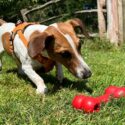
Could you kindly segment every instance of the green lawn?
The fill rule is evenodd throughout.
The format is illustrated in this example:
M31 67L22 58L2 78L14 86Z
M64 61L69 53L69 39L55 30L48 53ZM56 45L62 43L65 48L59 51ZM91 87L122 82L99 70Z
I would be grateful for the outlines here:
M49 90L48 94L45 96L39 96L35 94L35 88L26 76L23 77L18 75L16 66L14 61L10 57L5 54L3 60L4 64L2 73L0 75L0 125L125 125L125 97L117 100L113 100L106 105L102 104L100 112L91 114L85 114L84 112L73 109L71 105L71 101L75 95L80 93L93 96L98 96L103 94L105 88L109 86L110 84L120 86L125 86L125 47L117 48L112 47L107 41L101 41L97 39L93 40L86 40L83 46L82 53L84 58L92 70L93 74L91 78L87 80L81 81L75 78L64 68L64 73L66 78L63 84L60 87L58 82L55 78L55 69L49 75L41 74L44 79L47 86L48 86Z

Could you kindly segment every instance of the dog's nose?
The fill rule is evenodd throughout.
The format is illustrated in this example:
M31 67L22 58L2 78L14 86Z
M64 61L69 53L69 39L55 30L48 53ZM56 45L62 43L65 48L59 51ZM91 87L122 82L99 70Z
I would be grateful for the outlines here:
M83 79L85 79L91 77L92 73L90 70L86 70L83 74Z

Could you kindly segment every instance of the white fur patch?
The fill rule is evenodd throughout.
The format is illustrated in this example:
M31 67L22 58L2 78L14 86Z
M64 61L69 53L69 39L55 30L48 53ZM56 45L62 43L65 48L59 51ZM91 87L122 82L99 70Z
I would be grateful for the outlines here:
M76 48L74 43L70 35L68 34L66 34L64 35L67 40L71 46L74 51L76 51Z
M35 24L36 25L32 25L28 26L24 32L24 36L25 36L28 41L29 39L31 34L35 31L43 32L44 31L49 27L45 25Z
M58 27L57 23L54 23L49 26L53 26L58 29Z
M15 27L15 24L13 23L4 23L1 27L1 32L3 33L7 32L11 32Z

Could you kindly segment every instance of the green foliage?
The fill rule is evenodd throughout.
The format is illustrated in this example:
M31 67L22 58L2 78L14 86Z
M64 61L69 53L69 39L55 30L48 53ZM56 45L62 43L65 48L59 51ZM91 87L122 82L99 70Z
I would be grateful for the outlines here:
M49 75L42 74L40 75L44 78L45 82L49 89L49 93L45 96L39 96L35 94L35 89L32 85L30 80L26 77L22 77L17 74L17 69L14 61L9 57L6 54L3 59L3 70L0 75L0 124L3 125L45 125L107 125L124 125L125 121L125 106L124 101L125 103L125 97L117 100L113 100L106 105L102 104L100 112L91 114L86 114L82 111L78 111L72 108L71 103L74 96L79 93L92 96L98 96L104 94L104 89L110 85L125 86L125 47L113 50L115 49L102 40L97 39L92 40L85 40L82 49L82 53L84 60L88 63L91 68L93 74L92 77L87 80L82 81L75 78L64 68L64 72L66 79L63 84L59 88L59 84L55 77L55 69Z
M15 21L15 22L19 19L21 18L20 11L21 9L26 8L35 4L36 4L36 1L34 0L1 0L0 3L0 17L2 17L8 21Z
M89 47L89 49L97 51L102 50L102 51L105 50L103 51L109 50L113 50L114 49L115 50L116 49L114 45L110 43L110 41L106 39L102 39L102 40L99 38L95 38L97 37L93 38L93 43L92 41ZM84 45L88 44L87 41ZM89 39L88 42L90 42ZM105 42L104 43L104 41L105 41Z
M83 20L87 26L90 32L91 31L97 32L97 14L95 13L79 14L75 15L74 12L79 10L83 10L85 7L83 6L87 5L88 7L88 5L96 7L96 1L90 0L76 0L78 1L72 0L63 0L63 1L56 3L47 7L43 9L32 12L28 14L27 13L28 21L35 22L40 22L43 20L45 20L51 17L56 16L62 15L61 17L48 21L45 23L43 24L51 24L55 22L60 21L66 20L68 19L77 17ZM51 1L49 0L0 0L0 18L2 18L7 21L14 22L16 23L19 19L22 19L23 21L20 11L21 10L25 8L26 8L29 10L37 6L45 4L45 3Z

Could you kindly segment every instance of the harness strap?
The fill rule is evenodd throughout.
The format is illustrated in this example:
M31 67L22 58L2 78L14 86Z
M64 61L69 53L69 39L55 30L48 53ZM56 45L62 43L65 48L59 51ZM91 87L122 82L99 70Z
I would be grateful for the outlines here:
M24 31L28 26L36 24L37 23L29 23L25 22L23 23L22 23L16 26L14 30L12 32L12 39L14 39L15 35L18 34L20 38L26 47L27 47L28 43L23 33Z
M36 24L37 23L32 23L24 22L22 23L17 25L13 31L13 33L15 33L19 30L20 30L24 31L27 26Z
M22 34L22 30L18 30L17 33L25 46L27 47L28 43L23 33Z

